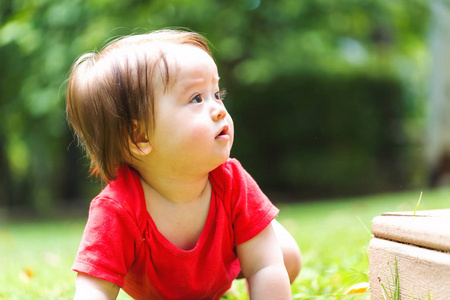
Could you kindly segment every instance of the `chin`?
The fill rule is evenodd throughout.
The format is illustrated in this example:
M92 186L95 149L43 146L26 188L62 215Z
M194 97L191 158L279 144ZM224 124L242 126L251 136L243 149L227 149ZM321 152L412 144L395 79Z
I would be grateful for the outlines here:
M223 155L222 157L217 159L216 161L215 159L215 165L214 163L215 167L213 168L216 168L227 161L230 157L230 153L226 154L228 155Z

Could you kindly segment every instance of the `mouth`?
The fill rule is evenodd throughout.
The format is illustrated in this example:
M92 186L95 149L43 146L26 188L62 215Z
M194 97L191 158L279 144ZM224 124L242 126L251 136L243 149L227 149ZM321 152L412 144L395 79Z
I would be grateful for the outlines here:
M229 134L229 125L225 125L216 137L217 138L225 136L228 136Z

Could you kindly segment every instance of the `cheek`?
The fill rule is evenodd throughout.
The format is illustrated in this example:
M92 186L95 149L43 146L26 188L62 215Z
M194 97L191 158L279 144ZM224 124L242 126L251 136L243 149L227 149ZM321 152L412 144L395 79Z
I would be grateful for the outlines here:
M185 145L190 145L194 147L197 145L201 147L203 143L212 139L212 132L210 127L206 126L201 122L197 123L193 122L189 124L181 124L181 130L177 131L176 139L180 142Z
M234 124L232 119L230 115L228 114L227 113L226 120L230 127L230 129L232 129L233 134L234 132Z
M228 125L230 126L230 138L231 136L230 146L232 146L234 139L234 124L232 119L230 115L228 114L227 113L227 117L226 117Z

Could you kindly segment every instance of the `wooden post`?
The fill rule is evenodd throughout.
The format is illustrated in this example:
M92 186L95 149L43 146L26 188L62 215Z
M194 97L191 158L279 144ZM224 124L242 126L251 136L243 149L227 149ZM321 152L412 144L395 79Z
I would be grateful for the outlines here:
M370 242L369 251L369 270L371 299L392 299L396 289L394 282L398 278L399 299L450 299L450 209L444 210L422 211L413 216L413 212L386 213L381 216L374 218L372 226L374 237Z

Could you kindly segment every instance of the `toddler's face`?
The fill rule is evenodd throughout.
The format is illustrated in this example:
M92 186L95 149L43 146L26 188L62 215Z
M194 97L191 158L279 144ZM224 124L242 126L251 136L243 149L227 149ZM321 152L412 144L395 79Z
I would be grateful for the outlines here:
M233 122L222 101L222 93L219 88L219 78L217 68L212 58L205 51L190 45L174 45L169 48L167 57L169 62L171 74L176 74L175 84L167 91L156 91L155 98L155 127L151 138L152 154L174 166L190 168L214 168L226 161L229 157L233 141L234 133Z

